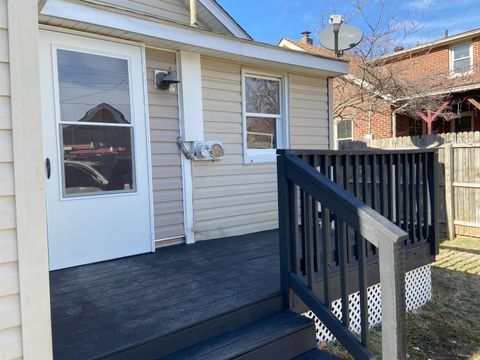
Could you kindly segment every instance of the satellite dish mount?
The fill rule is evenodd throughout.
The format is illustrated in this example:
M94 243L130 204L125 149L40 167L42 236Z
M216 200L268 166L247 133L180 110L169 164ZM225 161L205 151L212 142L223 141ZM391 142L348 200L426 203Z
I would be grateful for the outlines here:
M340 28L344 21L343 17L340 15L331 15L329 19L329 22L332 26L333 31L334 35L334 51L336 56L338 57L340 56L338 40Z
M335 56L338 57L345 51L354 47L363 39L363 33L359 28L344 24L344 18L340 15L331 15L329 21L331 27L320 32L319 41L323 47L324 47L335 52Z

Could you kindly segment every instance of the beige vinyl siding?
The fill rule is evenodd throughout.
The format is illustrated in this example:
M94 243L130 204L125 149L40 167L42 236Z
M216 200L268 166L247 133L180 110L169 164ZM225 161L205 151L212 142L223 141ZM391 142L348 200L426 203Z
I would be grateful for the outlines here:
M297 75L289 75L289 97L290 119L290 139L292 148L303 149L328 149L328 100L327 79Z
M157 240L175 237L184 237L184 230L182 169L180 152L175 142L179 132L179 114L177 93L156 89L153 84L153 75L154 69L160 69L176 71L176 53L146 48L148 101L149 106L153 188L155 236Z
M11 121L8 52L7 11L6 0L0 0L0 280L0 359L14 359L22 356L21 341L21 327L17 254L14 185L12 138Z
M184 24L190 24L190 12L183 0L99 0L99 2L137 12L143 14L151 15L160 18ZM205 28L207 27L201 23L200 27Z
M219 162L203 161L193 161L193 170L195 239L202 240L217 238L273 229L278 227L277 202L276 165L272 163L268 164L252 164L244 165L242 135L242 108L241 65L210 58L202 57L202 81L205 139L222 141L225 148L225 158ZM326 148L328 141L327 86L326 79L289 74L290 128L292 147ZM277 73L273 69L265 69L270 73Z

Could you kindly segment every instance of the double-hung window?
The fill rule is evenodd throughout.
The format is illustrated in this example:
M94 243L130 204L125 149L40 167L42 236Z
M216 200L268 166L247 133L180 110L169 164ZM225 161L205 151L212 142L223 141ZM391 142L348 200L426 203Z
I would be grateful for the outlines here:
M451 75L463 74L467 74L471 72L473 64L472 51L472 43L464 43L466 44L461 44L451 47L451 64L450 68L451 72Z
M276 149L285 146L285 125L282 95L282 78L269 77L251 74L244 74L243 81L243 101L244 151L245 163L266 162L270 162L275 161L276 153Z

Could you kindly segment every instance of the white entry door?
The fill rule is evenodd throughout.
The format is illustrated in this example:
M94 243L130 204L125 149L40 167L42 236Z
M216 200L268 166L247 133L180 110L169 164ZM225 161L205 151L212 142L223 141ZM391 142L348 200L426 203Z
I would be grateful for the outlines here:
M42 112L44 133L45 163L47 174L46 186L50 269L52 270L121 257L147 252L154 250L151 220L151 209L143 63L142 51L140 47L48 31L40 31L40 57L42 89Z

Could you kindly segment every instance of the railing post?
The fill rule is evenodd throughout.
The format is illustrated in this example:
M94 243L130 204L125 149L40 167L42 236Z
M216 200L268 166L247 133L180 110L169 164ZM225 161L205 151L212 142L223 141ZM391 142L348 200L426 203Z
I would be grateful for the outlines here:
M405 317L406 312L405 293L405 269L404 246L405 236L395 243L384 243L379 247L379 251L381 294L382 320L382 360L402 360L406 359L406 350Z
M281 289L283 293L284 303L285 308L290 308L289 293L290 286L289 281L289 275L291 268L291 264L292 260L290 256L291 233L290 214L292 204L290 204L290 195L291 187L286 176L285 158L285 154L280 153L277 157L277 173L278 199L279 229L280 263Z
M428 180L428 188L430 203L431 230L430 233L429 240L431 248L431 253L436 256L439 252L439 221L438 214L439 202L438 179L438 152L436 151L431 154L431 158L428 162L429 167Z

